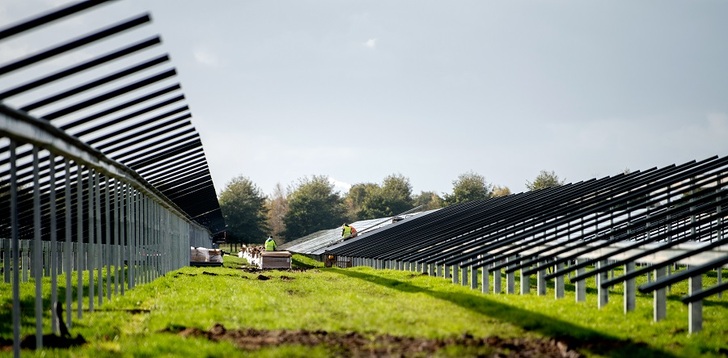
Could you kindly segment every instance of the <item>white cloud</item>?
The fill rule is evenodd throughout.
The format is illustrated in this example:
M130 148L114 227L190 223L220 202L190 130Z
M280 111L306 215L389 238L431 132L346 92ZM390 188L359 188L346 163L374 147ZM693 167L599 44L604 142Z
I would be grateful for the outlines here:
M211 51L206 49L198 48L193 51L195 61L203 65L215 67L220 65L220 61L217 55Z
M338 180L334 178L329 177L329 182L333 184L334 186L334 191L338 191L342 194L348 192L352 185L348 183L341 181Z
M374 39L369 39L365 42L363 44L365 47L373 49L376 48L376 44L377 40L376 38L372 38Z

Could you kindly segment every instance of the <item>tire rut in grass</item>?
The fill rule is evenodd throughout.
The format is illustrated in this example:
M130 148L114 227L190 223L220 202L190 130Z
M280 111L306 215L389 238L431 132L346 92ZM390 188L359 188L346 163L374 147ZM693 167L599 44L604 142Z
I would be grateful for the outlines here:
M325 345L343 356L369 356L380 357L401 356L405 357L416 356L428 356L448 347L461 347L467 349L477 349L477 356L496 357L581 357L582 355L570 349L563 341L526 338L502 338L495 336L480 338L467 334L451 338L433 339L384 335L368 335L356 332L341 333L337 332L298 330L259 330L250 328L237 330L228 330L222 324L217 324L207 332L197 328L174 327L166 329L162 332L173 333L186 337L203 337L212 341L220 341L225 340L233 342L238 348L249 351L286 344L309 346Z

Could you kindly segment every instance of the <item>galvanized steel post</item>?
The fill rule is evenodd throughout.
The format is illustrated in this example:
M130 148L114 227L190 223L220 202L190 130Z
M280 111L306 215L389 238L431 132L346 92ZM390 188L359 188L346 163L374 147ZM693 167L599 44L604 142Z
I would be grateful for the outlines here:
M636 305L636 285L634 279L629 279L624 282L624 312L626 313L634 310ZM625 272L624 271L625 275L630 273L635 270L635 263L632 261L625 264L624 268Z
M565 294L564 275L559 275L555 278L554 289L555 298L558 299L564 298ZM564 269L564 264L563 262L559 262L555 267L556 271L560 271Z
M666 292L665 288L661 288L653 291L653 321L658 322L666 317ZM664 266L654 270L655 280L659 280L666 275L666 269Z
M696 301L692 301L688 303L688 313L689 329L689 333L696 333L702 330L703 317L702 316L702 300L698 300ZM702 289L702 275L701 274L690 277L688 281L688 295L691 295Z
M576 280L575 287L575 302L584 302L586 299L586 279ZM577 268L577 275L581 275L585 273L586 269L583 267ZM578 265L582 263L586 260L582 259L578 259L576 261Z
M609 289L605 287L602 287L602 283L606 281L608 277L608 272L600 272L597 276L598 305L600 309L605 306L608 302L609 296ZM597 268L601 268L607 265L609 263L605 260L600 260L597 264Z

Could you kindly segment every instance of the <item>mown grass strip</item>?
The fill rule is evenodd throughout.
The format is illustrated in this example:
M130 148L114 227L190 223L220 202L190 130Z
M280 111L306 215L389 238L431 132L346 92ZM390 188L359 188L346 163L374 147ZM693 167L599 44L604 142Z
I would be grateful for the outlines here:
M82 334L90 342L82 347L48 351L60 356L236 356L246 353L229 341L213 341L200 337L183 337L169 332L188 328L206 331L219 324L230 330L245 329L288 332L298 330L348 333L354 332L375 338L384 335L435 340L466 336L559 340L585 354L601 356L718 356L728 351L728 299L715 297L705 302L705 331L694 335L687 335L687 315L685 307L679 300L681 287L673 287L668 304L668 319L657 323L652 323L651 296L638 295L636 311L626 315L622 314L620 287L612 291L609 305L600 311L596 307L596 296L590 292L585 303L574 303L573 287L564 299L555 301L551 287L546 296L493 294L486 295L443 279L411 272L360 268L322 268L319 263L300 256L294 256L294 263L307 270L265 271L245 270L241 260L226 255L224 267L183 268L115 298L73 325L72 334ZM337 347L285 344L280 346L267 346L255 351L256 356L330 356L338 353ZM3 305L0 311L0 337L11 337L9 286L1 286L0 298ZM22 286L24 334L33 334L32 282ZM450 347L439 352L443 355L475 355L484 353L469 347ZM44 295L50 285L44 282Z

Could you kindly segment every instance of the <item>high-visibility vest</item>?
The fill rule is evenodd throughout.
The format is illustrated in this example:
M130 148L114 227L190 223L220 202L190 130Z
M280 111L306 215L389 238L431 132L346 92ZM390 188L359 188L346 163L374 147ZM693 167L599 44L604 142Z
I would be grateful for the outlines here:
M352 230L351 226L345 225L343 228L342 232L342 236L343 238L347 238L351 236L351 230Z
M265 250L268 251L275 251L276 249L276 245L275 241L271 238L268 238L265 243Z

